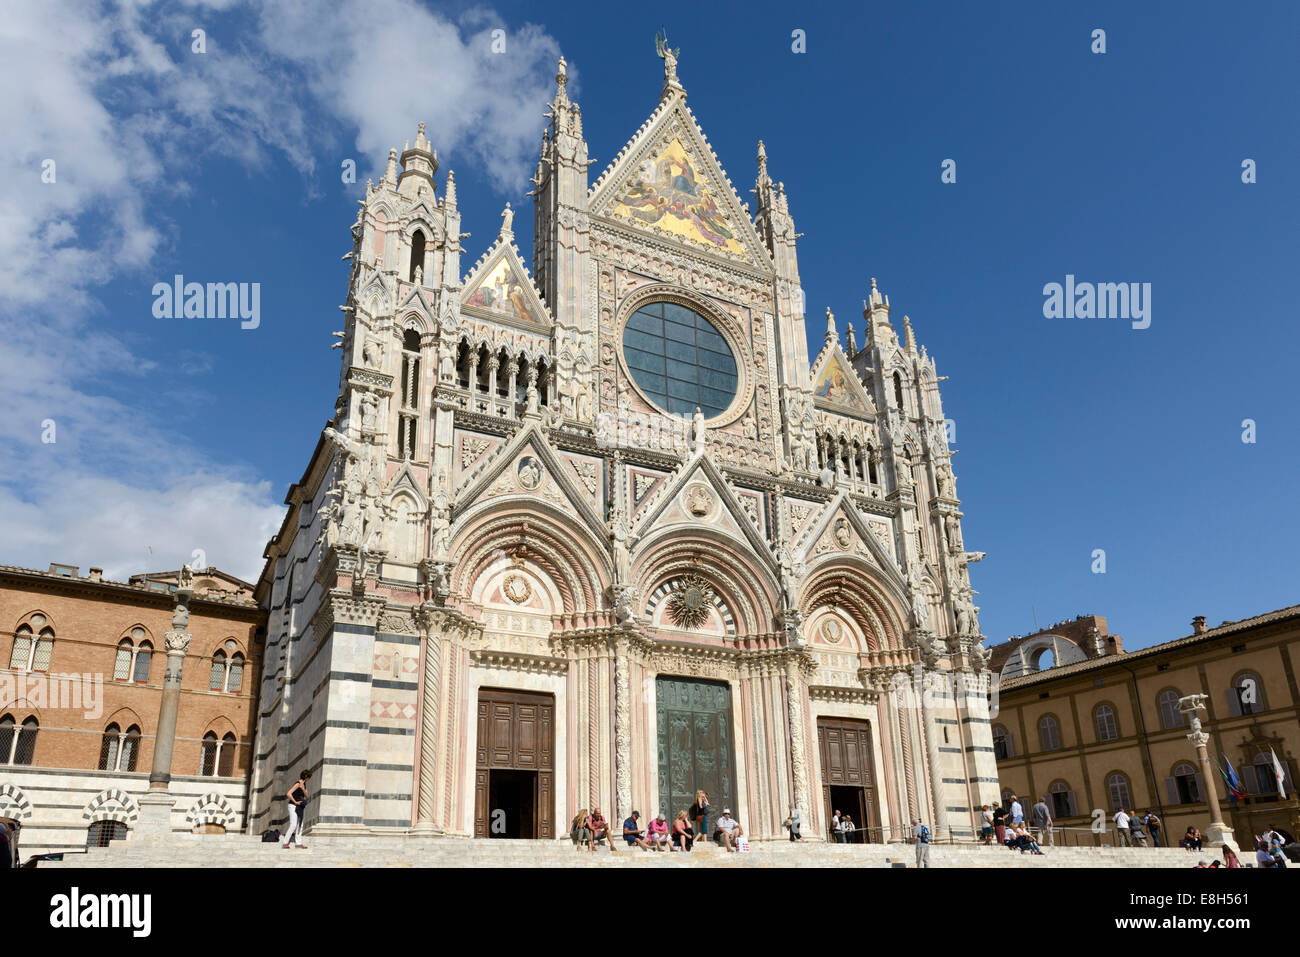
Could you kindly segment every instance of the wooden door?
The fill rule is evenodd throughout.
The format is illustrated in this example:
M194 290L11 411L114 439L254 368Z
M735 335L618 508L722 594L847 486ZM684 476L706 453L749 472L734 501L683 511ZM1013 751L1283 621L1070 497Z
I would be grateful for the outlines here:
M875 801L872 768L872 756L873 752L870 722L863 720L820 718L818 724L825 820L829 822L832 812L831 787L851 787L861 790L861 804L865 809L867 824L872 829L880 827L879 811ZM879 831L872 831L871 840L880 840ZM864 822L857 820L860 828Z
M533 832L543 839L554 837L554 695L499 689L482 689L479 695L477 719L475 794L475 836L488 837L490 824L489 776L492 769L531 771L536 772L535 818Z

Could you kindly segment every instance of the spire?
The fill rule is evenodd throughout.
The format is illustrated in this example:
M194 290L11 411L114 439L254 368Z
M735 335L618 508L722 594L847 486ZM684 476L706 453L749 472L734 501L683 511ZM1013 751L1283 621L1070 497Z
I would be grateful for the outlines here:
M555 105L567 104L568 100L566 88L567 82L567 65L564 57L561 55L558 61L556 79L557 89L555 100Z
M834 315L828 306L826 309L826 326L825 341L827 345L838 344L839 338L836 328Z
M909 317L905 314L904 319L905 341L905 350L910 354L916 354L916 340L911 326Z
M847 330L847 355L851 360L857 352L854 329L852 322L850 320Z
M396 185L397 179L397 152L396 148L390 148L384 178L384 182L390 185Z
M399 189L405 194L412 195L419 192L421 185L434 188L434 178L438 166L437 153L433 150L425 132L425 123L418 123L417 135L413 147L408 141L400 157L402 172L397 181ZM413 178L420 182L406 186L408 180Z
M767 156L764 142L759 139L757 152L758 174L756 187L760 189L765 185L770 185L770 180L767 170Z
M455 210L457 207L457 195L454 176L454 171L449 170L447 177L446 186L445 205L448 210Z

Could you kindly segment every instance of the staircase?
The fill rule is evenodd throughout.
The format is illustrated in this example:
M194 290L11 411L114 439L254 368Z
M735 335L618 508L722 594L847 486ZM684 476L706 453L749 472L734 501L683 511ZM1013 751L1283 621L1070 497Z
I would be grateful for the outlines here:
M204 835L178 834L165 846L130 839L40 866L45 867L86 868L141 867L631 867L912 867L916 857L911 844L869 845L775 841L753 844L748 853L729 853L707 844L690 853L649 852L623 845L613 852L606 846L594 852L574 849L569 841L489 840L396 836L308 836L306 849L286 849L247 835ZM1041 857L997 847L974 844L935 844L930 848L933 867L1059 868L1064 867L1153 868L1192 868L1199 861L1221 860L1221 852L1190 853L1178 848L1047 848Z

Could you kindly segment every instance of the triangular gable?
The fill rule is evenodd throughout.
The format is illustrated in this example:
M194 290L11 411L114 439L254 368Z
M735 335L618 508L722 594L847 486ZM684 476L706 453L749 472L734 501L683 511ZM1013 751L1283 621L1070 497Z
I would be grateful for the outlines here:
M630 516L634 518L661 486L671 473L635 466L627 466L626 471L628 486L627 492L630 505Z
M896 563L867 524L861 513L851 505L846 492L841 491L813 525L806 539L810 544L802 550L809 564L834 554L854 554L868 559L892 582L904 593L906 587ZM850 534L847 547L843 543L843 534L838 527L842 520ZM823 547L829 540L831 547Z
M589 195L589 209L595 215L691 248L769 268L771 261L735 191L680 93L665 100L595 183Z
M874 403L865 389L860 379L837 343L833 343L825 347L814 363L811 375L814 399L817 406L833 411L855 415L864 415L876 412Z
M661 524L661 519L666 522L683 521L698 523L699 519L690 513L689 503L680 502L682 492L692 485L706 485L720 500L721 510L710 508L709 512L713 519L711 527L727 531L740 540L748 542L753 551L775 571L769 545L750 519L749 514L726 479L709 458L700 455L688 466L675 473L666 486L654 494L654 503L634 522L633 533L635 538L642 538Z
M464 291L461 297L461 311L481 317L533 327L540 326L549 329L553 323L537 289L513 246L499 237L497 242L471 271L464 281Z
M409 461L405 461L401 464L388 483L386 494L390 499L400 492L405 492L411 495L419 507L423 509L427 506L427 499L420 487Z
M410 294L399 305L396 311L403 312L414 310L432 320L434 315L432 305L433 296L432 291L419 286L412 286Z
M493 463L458 495L455 508L458 517L481 500L494 501L502 497L515 495L543 499L583 521L602 539L607 535L606 527L590 503L590 494L578 485L578 480L572 469L551 446L535 423L530 422L516 434L494 458Z

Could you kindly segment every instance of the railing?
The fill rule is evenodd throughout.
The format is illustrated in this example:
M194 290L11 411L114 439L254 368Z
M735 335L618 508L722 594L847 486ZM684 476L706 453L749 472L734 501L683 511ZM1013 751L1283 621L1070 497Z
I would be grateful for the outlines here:
M1110 826L1100 831L1089 827L1074 827L1054 826L1050 828L1035 828L1031 826L1029 830L1034 840L1042 847L1161 847L1178 846L1176 841L1171 846L1166 840L1167 835L1161 830L1159 843L1154 843L1148 833L1142 841L1132 838L1130 845L1124 845L1117 828ZM857 828L846 832L828 831L828 842L853 844L910 842L913 838L911 826L902 828L878 827ZM930 830L932 844L984 843L978 828L967 825L928 825ZM990 839L991 844L997 844L996 832Z

